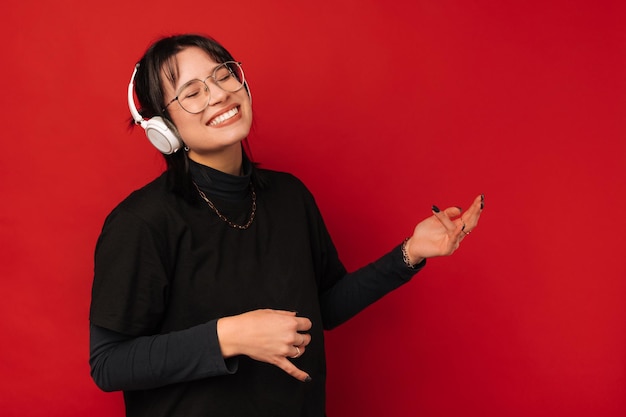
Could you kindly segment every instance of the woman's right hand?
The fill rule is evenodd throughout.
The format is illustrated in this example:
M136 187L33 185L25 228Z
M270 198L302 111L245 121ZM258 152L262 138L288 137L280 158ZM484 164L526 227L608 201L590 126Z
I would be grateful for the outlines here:
M275 365L293 377L306 383L311 377L305 372L296 367L289 359L298 357L304 354L307 346L311 340L310 334L306 333L311 328L312 324L308 318L297 317L295 312L279 310L262 309L219 319L217 325L218 337L223 356L226 358L238 355L246 355L253 359Z

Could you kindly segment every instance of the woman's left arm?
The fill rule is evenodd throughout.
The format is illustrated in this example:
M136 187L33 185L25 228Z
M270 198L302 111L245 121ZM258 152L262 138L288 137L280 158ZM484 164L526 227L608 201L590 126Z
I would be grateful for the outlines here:
M455 206L442 211L433 205L433 215L425 219L415 227L413 235L384 256L352 273L346 273L338 259L332 243L328 237L328 244L331 250L328 250L327 265L340 265L332 275L336 277L333 284L324 289L320 294L320 303L324 328L329 329L336 327L388 293L406 283L425 266L427 258L451 255L459 246L462 240L476 227L484 205L484 197L479 195L465 212ZM341 272L341 277L336 275Z

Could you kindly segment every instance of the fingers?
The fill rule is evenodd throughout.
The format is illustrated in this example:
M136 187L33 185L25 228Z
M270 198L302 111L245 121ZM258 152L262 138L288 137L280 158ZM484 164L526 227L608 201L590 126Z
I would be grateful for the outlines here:
M312 380L309 374L296 367L291 360L297 359L304 354L306 350L306 346L310 343L311 339L310 335L306 334L299 334L301 343L293 346L294 354L289 356L283 361L278 366L290 375L295 378L303 382L308 382Z
M291 316L295 318L296 322L297 331L306 331L310 330L312 326L312 322L308 318L304 317L296 317L297 312L292 311L278 310L270 310L276 313L288 316Z
M297 367L296 368L295 364L291 361L298 358L305 354L306 347L311 341L311 335L307 333L298 333L294 333L292 340L287 343L292 343L288 348L286 356L281 357L275 365L294 378L304 382L312 381L310 375ZM306 330L310 329L310 321L306 318L303 322L305 323Z
M457 225L451 220L451 218L459 216L462 210L457 207L452 207L448 208L443 211L440 210L437 206L433 205L432 210L434 215L442 224L448 232L453 232L457 229Z
M275 365L293 377L301 381L307 381L311 379L309 374L296 367L291 361L305 354L306 348L311 343L311 336L308 332L312 326L312 322L307 317L298 317L296 312L283 310L262 309L253 311L236 316L245 325L236 327L233 332L227 334L228 326L222 326L223 333L218 327L218 337L220 337L220 345L228 346L231 334L238 345L234 353L228 352L232 354L244 354L255 360ZM218 325L222 322L229 324L228 318L218 321ZM222 346L223 353L227 350Z
M436 206L432 207L433 214L438 219L445 229L449 237L456 243L453 252L460 242L476 228L481 213L484 207L484 195L478 195L473 201L469 208L464 212L458 207L451 207L442 211Z
M460 207L450 207L442 211L437 206L433 205L432 208L433 213L441 222L448 231L453 231L460 227L465 232L471 231L477 224L481 213L484 208L484 195L478 195L473 201L469 208L463 213ZM453 220L453 219L459 216L461 218ZM455 220L460 220L459 222L455 222Z
M293 346L296 352L293 356L288 356L292 359L295 359L301 356L302 352L298 346Z
M310 344L312 338L310 334L306 333L297 333L295 337L295 341L292 346L300 347L301 348L305 347Z
M484 205L484 195L476 197L469 208L464 212L458 207L450 207L442 211L436 206L432 206L433 215L423 220L416 225L412 234L405 247L408 260L421 259L451 255L459 246L464 237L476 227Z
M465 224L465 228L463 230L465 236L472 232L477 225L481 214L484 207L484 195L478 195L474 200L471 205L468 209L461 217L461 221Z
M309 344L311 340L311 335L307 333L312 327L312 323L309 318L296 316L296 312L280 310L268 310L280 315L293 317L294 321L287 329L291 328L289 337L284 341L287 345L300 348L303 353L303 348ZM296 355L300 357L300 354Z
M275 364L277 366L289 375L303 382L310 382L312 379L309 374L296 367L291 361L286 358L282 358L279 362Z
M291 376L303 382L307 382L311 381L311 376L297 367L290 361L296 359L305 354L306 346L310 343L312 338L310 334L301 332L310 330L312 324L309 319L302 317L296 317L297 321L297 328L298 332L293 334L293 339L290 343L293 345L289 348L293 353L288 354L288 358L281 360L278 366Z
M306 331L310 330L312 326L312 322L307 318L303 317L296 317L297 325L297 330L300 331Z

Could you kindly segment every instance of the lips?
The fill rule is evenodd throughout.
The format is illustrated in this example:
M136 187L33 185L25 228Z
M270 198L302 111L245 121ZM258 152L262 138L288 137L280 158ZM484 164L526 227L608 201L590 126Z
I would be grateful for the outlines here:
M239 107L235 107L225 112L220 114L216 117L212 118L208 124L208 126L217 126L225 122L239 114Z

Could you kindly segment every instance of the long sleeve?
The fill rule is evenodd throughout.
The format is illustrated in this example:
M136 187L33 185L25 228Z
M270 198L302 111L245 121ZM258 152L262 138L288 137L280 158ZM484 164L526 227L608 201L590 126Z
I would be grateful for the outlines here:
M91 375L97 385L104 391L148 389L207 377L230 374L236 372L238 363L236 358L226 360L222 357L217 336L216 319L207 323L184 330L161 335L134 337L115 332L92 324L90 328L90 357Z
M426 265L426 259L414 268L407 267L402 258L400 245L378 260L342 277L332 286L324 291L320 296L320 301L325 329L331 329L343 323L371 304L378 300L388 293L406 283ZM334 249L330 252L334 254Z

